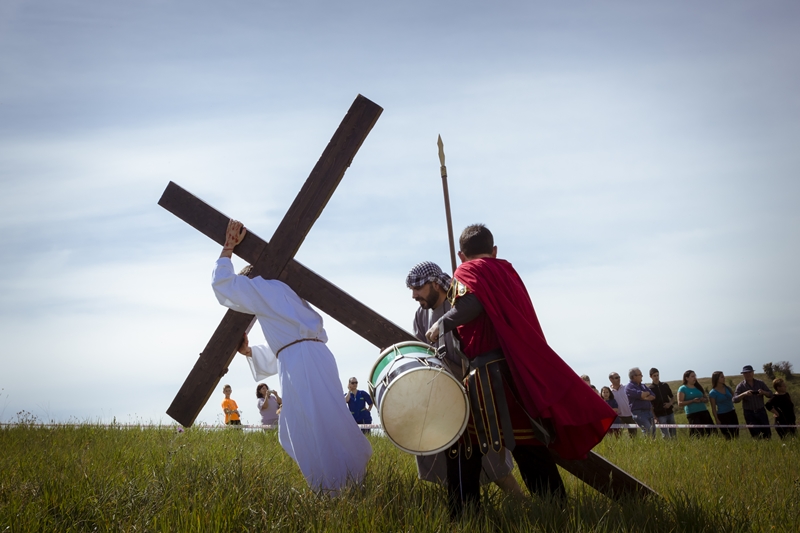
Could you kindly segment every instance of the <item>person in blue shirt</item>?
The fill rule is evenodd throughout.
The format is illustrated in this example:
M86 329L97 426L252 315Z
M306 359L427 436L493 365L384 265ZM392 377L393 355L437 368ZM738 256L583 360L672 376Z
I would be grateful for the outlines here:
M715 371L712 375L712 387L708 394L709 398L712 414L717 424L722 425L739 425L738 417L734 408L733 397L733 391L725 382L725 377L722 371ZM727 440L739 437L739 428L720 428L720 431Z
M678 406L684 408L689 424L705 426L713 425L714 423L705 405L710 401L702 386L697 380L695 371L687 370L683 376L683 384L678 389ZM690 436L709 436L716 432L716 428L702 427L700 428L690 428Z
M357 389L358 382L355 377L350 377L348 384L348 391L345 393L344 398L354 419L357 424L371 424L372 420L370 412L373 406L373 401L370 395L365 391ZM371 429L362 429L363 434L369 434Z
M655 396L649 388L642 383L643 378L643 374L637 366L629 370L629 384L625 387L625 391L635 422L646 436L655 437L655 426L652 405Z

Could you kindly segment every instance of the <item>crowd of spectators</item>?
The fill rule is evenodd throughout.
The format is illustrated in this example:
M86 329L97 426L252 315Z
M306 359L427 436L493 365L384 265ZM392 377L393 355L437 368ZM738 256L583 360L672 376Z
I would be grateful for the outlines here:
M661 381L658 368L651 368L649 372L651 383L643 384L643 372L636 366L628 371L628 384L622 387L621 376L616 372L611 372L609 376L610 386L603 386L598 393L618 415L615 424L635 424L640 429L628 428L629 433L634 436L640 431L647 436L655 437L657 425L675 425L674 407L683 408L690 425L700 426L690 428L690 436L708 436L716 433L717 429L728 440L739 437L738 427L708 427L713 426L738 426L739 421L734 404L741 402L746 425L762 426L747 428L753 438L770 439L772 434L767 411L773 413L777 433L782 438L796 434L796 421L793 403L782 378L773 379L774 393L763 381L755 379L753 367L747 364L742 371L742 381L733 389L727 385L724 373L720 371L713 372L711 389L707 392L699 382L693 369L684 372L682 382L675 395L668 384ZM675 428L660 427L663 438L675 438L677 433ZM583 381L597 392L587 375L582 375ZM621 430L613 427L610 433L618 436Z

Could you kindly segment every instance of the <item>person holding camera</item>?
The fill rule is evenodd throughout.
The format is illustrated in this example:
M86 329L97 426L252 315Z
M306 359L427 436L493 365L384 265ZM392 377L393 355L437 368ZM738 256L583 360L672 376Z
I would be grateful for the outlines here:
M754 368L750 365L744 365L742 372L744 380L737 385L734 392L734 403L742 402L745 421L746 425L752 425L769 426L769 420L764 403L764 397L772 398L773 394L769 387L762 381L754 378ZM757 428L747 428L753 438L758 438L771 439L771 429L768 427L759 427Z
M273 426L278 424L278 413L279 409L282 405L282 401L276 390L270 390L264 382L257 385L256 394L258 401L258 407L261 418L261 425Z

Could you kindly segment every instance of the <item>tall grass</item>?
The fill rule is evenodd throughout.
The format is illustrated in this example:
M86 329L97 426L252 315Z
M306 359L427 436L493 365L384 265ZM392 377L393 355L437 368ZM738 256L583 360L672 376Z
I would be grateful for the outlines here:
M483 512L450 522L442 488L417 480L413 458L396 450L386 438L370 437L374 452L364 484L334 499L309 491L297 467L280 448L275 432L245 432L233 429L216 431L110 427L88 425L51 428L25 424L0 430L0 531L340 531L632 531L639 532L748 531L796 531L800 520L800 439L756 441L745 438L730 442L720 438L663 440L607 438L595 450L653 487L663 497L614 503L564 473L570 499L566 506L536 498L520 500L505 496L492 486L484 490Z

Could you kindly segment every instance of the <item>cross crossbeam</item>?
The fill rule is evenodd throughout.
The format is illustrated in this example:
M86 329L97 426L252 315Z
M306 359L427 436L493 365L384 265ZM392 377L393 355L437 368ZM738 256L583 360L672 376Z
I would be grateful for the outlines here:
M299 296L347 327L375 346L382 349L399 342L418 340L410 333L393 323L351 296L332 283L312 271L292 258L277 278L292 288ZM229 218L175 183L170 182L158 203L167 210L222 246L225 240L225 233ZM250 264L254 263L267 246L266 242L249 229L244 240L234 250L234 254Z

